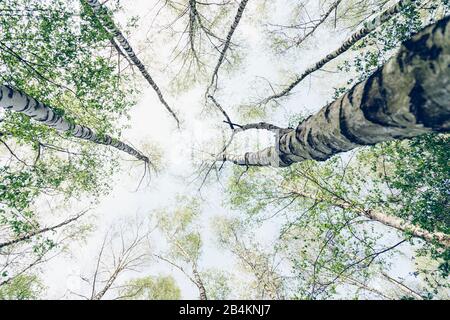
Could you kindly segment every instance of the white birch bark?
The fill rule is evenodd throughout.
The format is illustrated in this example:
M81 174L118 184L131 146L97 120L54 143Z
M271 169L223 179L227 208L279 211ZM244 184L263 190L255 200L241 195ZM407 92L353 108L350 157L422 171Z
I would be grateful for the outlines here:
M307 69L301 74L297 76L295 80L280 92L270 96L262 101L262 103L266 103L274 99L277 99L287 95L301 82L309 75L323 67L324 65L333 60L348 50L360 40L368 35L378 27L390 19L395 15L400 12L401 8L417 0L400 0L400 1L380 14L372 18L365 22L363 27L358 31L350 36L339 48L327 55L319 61Z
M100 136L93 132L90 128L67 121L65 118L59 115L49 106L18 90L6 85L0 85L0 108L2 108L25 114L34 120L62 132L67 132L77 138L87 140L95 143L113 147L138 159L145 162L149 162L149 159L139 151L124 143L111 137L108 135Z
M248 0L242 0L239 5L236 15L227 35L225 42L217 63L213 72L211 82L207 90L206 96L210 95L214 93L217 87L218 76L219 70L225 58L226 53L230 46L232 37L238 25L243 14L245 8L247 4ZM211 90L212 88L212 92L210 92Z
M98 0L85 0L86 2L101 19L99 19L106 30L110 33L125 52L129 58L138 69L157 94L160 101L176 121L179 128L180 122L177 116L165 100L163 96L161 91L141 61L136 54L128 41L123 34L114 23L109 13L107 8L101 4Z
M257 152L249 152L244 155L221 154L217 160L222 161L230 161L239 165L283 167L309 159L323 161L338 153L348 151L358 147L396 139L410 138L431 132L450 132L450 17L446 17L422 30L402 45L398 53L366 80L357 84L344 95L298 125L296 129L287 133L283 132L277 136L276 145Z

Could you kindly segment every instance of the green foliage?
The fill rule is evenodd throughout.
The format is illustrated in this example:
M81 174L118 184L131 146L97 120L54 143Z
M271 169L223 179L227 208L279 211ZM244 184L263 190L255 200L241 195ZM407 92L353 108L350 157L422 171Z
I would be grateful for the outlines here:
M216 294L219 292L221 297L226 293L242 299L282 299L289 298L288 288L296 282L292 276L288 281L279 271L278 268L282 260L288 260L282 255L280 243L276 242L268 246L263 245L256 240L258 231L257 229L258 225L251 221L244 221L239 218L232 218L225 216L214 217L213 224L214 232L218 243L221 248L229 251L234 254L237 259L235 268L240 271L232 274L228 273L221 273L214 271L214 285L211 284L211 275L206 272L206 281L208 289Z
M450 159L450 151L448 147L450 142L450 135L428 134L409 141L398 141L381 144L370 150L372 171L378 173L379 177L376 182L384 184L393 191L387 194L385 200L392 204L392 213L409 221L429 231L438 231L450 234L450 213L449 209L450 197L448 192L450 171L449 163ZM364 159L365 153L360 158ZM390 170L384 173L385 169Z
M45 288L44 287L39 279L34 275L19 275L7 284L0 287L0 300L33 300L41 298Z
M374 222L369 213L377 212L389 217L397 217L431 232L450 233L449 190L449 135L431 134L407 141L389 142L333 158L324 163L307 161L283 169L234 167L227 189L228 205L241 213L239 218L215 219L218 243L238 257L240 269L252 276L246 297L312 299L344 297L359 299L364 291L379 297L380 292L368 289L373 281L381 282L382 272L389 270L397 251L386 246L396 240L408 239L417 246L408 246L418 261L416 267L420 296L429 299L440 296L450 272L450 253L437 242L415 242L412 233L402 233ZM134 104L137 91L130 73L124 72L108 34L86 3L75 0L6 0L0 2L0 76L4 84L9 84L54 107L57 112L71 121L90 126L100 135L109 134L119 137L123 127L117 124ZM44 196L56 197L63 202L82 196L94 199L108 192L110 179L118 165L113 151L57 133L52 129L34 122L24 115L7 111L0 122L1 153L0 182L0 229L8 238L15 239L40 228L42 218L36 207ZM210 299L225 299L231 295L231 274L217 270L198 271L204 240L200 229L201 207L197 200L179 196L176 208L160 210L157 215L158 227L167 247L159 257L184 273L198 286L200 276ZM365 79L386 61L404 40L428 23L437 19L450 10L450 1L440 0L421 7L415 2L402 8L401 13L354 46L353 57L340 63L337 70L349 76L335 92L336 99L357 82ZM190 39L178 39L181 46L173 50L174 60L181 60L183 66L171 84L176 91L184 91L209 79L204 71L212 50L222 47L224 41L213 34L227 34L230 19L236 12L226 3L218 7L198 2L198 9L207 29L194 20L194 46L188 46ZM180 289L171 276L147 277L129 280L120 292L123 299L181 299ZM16 267L7 264L0 269L0 299L38 299L44 289L37 277L23 274L14 277ZM44 235L24 241L30 248L20 254L39 259L59 245L55 237ZM364 0L359 8L339 8L350 16L338 16L344 26L362 22L356 17L388 3L382 0L375 7ZM257 242L258 230L268 221L275 221L279 234L268 247ZM291 38L284 32L271 34L272 46L277 52L285 52L298 38L298 34ZM272 110L246 105L240 107L239 116L244 120L260 118ZM175 14L180 21L189 17L186 10L188 1L179 2L167 1L169 15ZM224 67L233 72L243 60L242 51L230 50ZM305 13L297 1L292 9L292 22L299 23ZM300 114L290 117L289 126L295 127L305 116ZM176 20L164 36L174 38L178 25ZM132 18L127 25L134 28L138 20ZM269 8L270 4L264 3L257 10ZM210 41L204 44L205 29ZM0 253L11 254L10 247ZM402 293L401 299L411 299Z
M449 186L450 166L449 135L441 134L429 134L407 141L397 141L381 144L371 149L371 155L363 154L360 159L371 159L370 164L374 173L374 181L383 186L386 191L384 193L374 192L372 201L386 203L382 206L392 214L400 217L422 228L433 232L438 231L450 235L450 196L448 192ZM449 249L440 248L439 244L435 243L426 246L420 250L418 254L429 255L440 262L439 267L442 276L448 277L450 264Z
M111 48L110 36L99 23L89 7L77 0L64 1L60 0L41 1L35 0L6 0L0 2L0 76L2 83L10 85L51 106L70 121L85 125L95 130L99 135L108 134L119 136L122 128L118 122L134 104L137 91L130 73L119 71L126 66L120 66L115 51ZM53 129L35 122L25 115L3 110L0 125L1 149L0 186L0 226L6 239L13 239L40 228L41 217L35 205L45 196L67 202L82 195L93 200L109 191L110 177L118 169L116 152L72 137L68 134L60 134ZM42 236L32 239L33 254L40 256L57 246L53 239ZM7 270L11 276L14 272L11 266Z
M436 21L442 17L449 9L447 0L441 0L424 9L419 2L411 2L401 8L400 12L396 17L391 19L383 24L376 30L371 33L352 47L352 51L357 52L353 60L344 60L338 66L338 70L342 72L355 74L355 76L347 80L344 86L336 88L333 98L335 99L341 95L358 82L362 81L372 74L375 70L382 66L397 48L401 42L409 39L411 35L422 29L425 25Z
M278 244L292 265L291 271L296 274L297 287L295 297L300 298L323 298L333 296L341 281L351 276L351 282L357 281L363 283L390 266L389 254L379 257L374 261L365 258L375 254L387 231L380 226L375 228L363 214L372 210L399 217L431 232L441 231L448 234L450 225L448 185L449 167L448 135L432 134L406 141L398 141L383 143L377 146L362 149L352 156L335 157L324 163L309 161L297 164L285 169L261 168L235 168L228 189L230 206L247 214L242 220L252 230L268 219L276 218L281 224ZM425 277L429 292L446 286L439 278L448 276L448 250L442 249L440 243L424 243L417 253L434 259L439 263L426 270L419 263L416 268L419 274ZM318 287L317 282L324 284L323 288ZM232 234L224 232L228 239ZM411 234L405 233L405 237L409 238Z
M215 269L210 269L202 273L202 278L205 283L205 288L208 295L208 299L213 300L224 300L229 299L232 290L231 286L229 282L230 278L230 274L221 270Z
M192 263L193 261L197 261L201 253L202 241L199 230L198 221L200 213L200 204L196 199L180 196L178 196L176 201L177 205L173 210L162 210L157 213L158 227L166 238L169 245L169 256L176 260L180 260L186 263Z
M120 295L123 299L132 300L177 300L181 299L181 292L174 279L170 276L160 276L156 277L151 276L143 278L135 279L131 280L124 285L125 289L121 291Z
M112 132L112 122L132 105L134 88L123 84L129 80L128 75L117 73L117 62L109 57L109 36L96 22L91 13L83 6L79 12L78 1L53 1L49 3L38 1L10 1L2 1L0 9L12 13L4 15L0 18L0 27L2 31L1 46L1 68L3 81L23 90L36 98L53 106L63 108L66 115L100 132Z
M449 197L447 193L449 170L448 136L431 134L408 141L398 141L381 144L361 155L360 160L368 166L372 167L372 171L379 176L372 175L375 184L370 202L381 204L383 210L430 231L438 231L449 234L450 216L448 207ZM436 1L425 9L418 3L411 3L403 7L398 18L390 20L360 42L352 49L359 52L353 62L346 60L337 68L342 72L356 72L357 77L348 81L345 87L336 88L334 98L338 97L358 81L364 80L376 69L384 63L400 43L422 28L426 24L431 23L448 13L450 9L448 1ZM419 254L429 255L441 262L439 266L440 274L446 277L449 271L448 250L440 249L438 244L427 244L423 249L419 250ZM379 159L383 159L381 164Z

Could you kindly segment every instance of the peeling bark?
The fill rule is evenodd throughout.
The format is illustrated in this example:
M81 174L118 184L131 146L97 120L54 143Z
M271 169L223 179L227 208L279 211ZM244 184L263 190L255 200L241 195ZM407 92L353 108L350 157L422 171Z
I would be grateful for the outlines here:
M410 138L431 132L448 132L450 128L450 17L447 17L425 28L403 44L398 53L366 80L357 84L344 95L298 125L296 129L288 133L277 135L276 146L238 156L225 154L221 155L218 160L232 162L239 165L283 167L309 159L324 161L336 154L348 151L361 146L372 145L385 141Z
M148 158L140 152L128 145L107 135L100 136L87 127L70 122L63 117L57 114L57 112L49 106L37 100L18 90L6 85L2 85L0 88L0 108L2 108L25 114L34 120L53 128L61 132L67 132L77 138L108 146L111 146L136 158L145 162L149 162Z

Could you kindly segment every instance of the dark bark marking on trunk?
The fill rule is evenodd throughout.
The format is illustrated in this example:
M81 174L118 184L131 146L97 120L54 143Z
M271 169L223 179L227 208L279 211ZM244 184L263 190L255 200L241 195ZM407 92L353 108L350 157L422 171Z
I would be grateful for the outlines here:
M339 120L340 132L342 136L352 143L359 145L366 145L367 143L363 141L351 132L350 128L347 124L347 120L344 109L343 102L342 104L343 99L342 98L339 110Z

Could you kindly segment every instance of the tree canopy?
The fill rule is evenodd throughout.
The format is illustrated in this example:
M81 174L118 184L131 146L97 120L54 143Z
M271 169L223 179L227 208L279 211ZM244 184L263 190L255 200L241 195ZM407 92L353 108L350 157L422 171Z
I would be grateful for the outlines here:
M178 1L0 0L0 262L0 299L174 300L185 299L448 299L450 292L450 139L450 0L276 0L184 0Z

